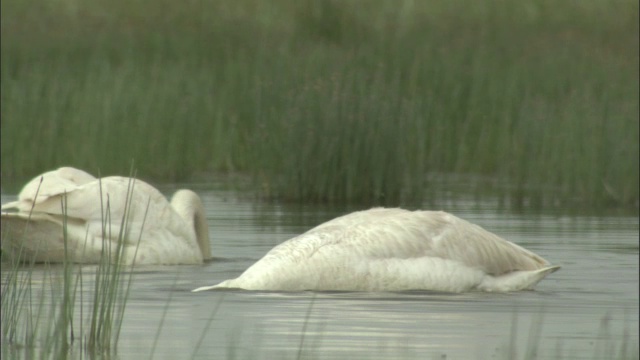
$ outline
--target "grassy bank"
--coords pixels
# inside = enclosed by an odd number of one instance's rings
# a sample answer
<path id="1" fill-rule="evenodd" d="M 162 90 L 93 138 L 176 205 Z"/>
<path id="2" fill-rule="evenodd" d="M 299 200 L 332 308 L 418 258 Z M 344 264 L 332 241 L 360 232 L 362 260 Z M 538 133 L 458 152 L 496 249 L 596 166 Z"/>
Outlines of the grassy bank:
<path id="1" fill-rule="evenodd" d="M 510 184 L 504 190 L 517 203 L 634 206 L 638 205 L 638 113 L 639 109 L 638 2 L 627 0 L 558 3 L 550 0 L 504 1 L 298 1 L 149 1 L 61 0 L 53 2 L 8 0 L 2 2 L 1 114 L 2 118 L 1 167 L 3 180 L 32 176 L 59 165 L 72 165 L 103 174 L 123 173 L 133 157 L 143 177 L 183 179 L 202 171 L 241 171 L 252 175 L 262 195 L 300 201 L 354 201 L 394 204 L 422 199 L 428 174 L 448 173 L 488 175 Z"/>

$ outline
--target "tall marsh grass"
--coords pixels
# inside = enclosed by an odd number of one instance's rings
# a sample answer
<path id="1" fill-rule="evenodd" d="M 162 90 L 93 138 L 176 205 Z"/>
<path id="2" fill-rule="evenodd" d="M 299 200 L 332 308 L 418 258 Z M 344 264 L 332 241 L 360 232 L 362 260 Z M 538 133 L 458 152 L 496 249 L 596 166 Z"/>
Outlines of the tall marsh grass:
<path id="1" fill-rule="evenodd" d="M 346 201 L 394 204 L 424 199 L 427 175 L 450 173 L 491 176 L 510 185 L 502 190 L 519 203 L 638 207 L 639 100 L 638 3 L 632 0 L 561 2 L 546 0 L 506 1 L 335 1 L 291 0 L 222 2 L 209 0 L 167 1 L 2 1 L 1 110 L 2 119 L 1 170 L 5 179 L 25 177 L 62 164 L 119 173 L 119 166 L 135 157 L 144 176 L 184 179 L 201 171 L 240 171 L 251 175 L 262 195 L 298 201 Z"/>

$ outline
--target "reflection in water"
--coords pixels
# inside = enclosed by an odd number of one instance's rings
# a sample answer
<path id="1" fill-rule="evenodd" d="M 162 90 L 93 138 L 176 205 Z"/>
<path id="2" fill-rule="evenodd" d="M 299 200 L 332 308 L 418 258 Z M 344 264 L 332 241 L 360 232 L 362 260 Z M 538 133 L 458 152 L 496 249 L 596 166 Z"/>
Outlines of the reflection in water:
<path id="1" fill-rule="evenodd" d="M 563 268 L 537 285 L 536 290 L 505 294 L 476 293 L 450 294 L 417 291 L 394 293 L 321 292 L 279 293 L 275 292 L 215 291 L 193 294 L 191 289 L 237 276 L 274 246 L 322 222 L 359 208 L 354 207 L 255 203 L 230 192 L 189 185 L 181 185 L 193 188 L 203 197 L 210 226 L 214 260 L 200 266 L 157 266 L 136 268 L 133 286 L 128 303 L 118 351 L 118 359 L 148 358 L 154 348 L 153 359 L 270 358 L 309 358 L 358 358 L 377 359 L 400 358 L 455 359 L 520 358 L 537 347 L 538 358 L 603 358 L 606 345 L 615 344 L 617 353 L 625 335 L 632 355 L 637 354 L 638 324 L 638 218 L 634 216 L 572 216 L 538 213 L 511 213 L 491 205 L 461 200 L 430 204 L 429 209 L 449 211 L 529 249 Z M 95 267 L 85 266 L 83 272 L 86 309 Z M 42 265 L 34 270 L 34 286 L 50 280 L 51 271 Z M 171 194 L 176 187 L 165 187 L 163 191 Z M 3 195 L 3 203 L 13 198 Z"/>

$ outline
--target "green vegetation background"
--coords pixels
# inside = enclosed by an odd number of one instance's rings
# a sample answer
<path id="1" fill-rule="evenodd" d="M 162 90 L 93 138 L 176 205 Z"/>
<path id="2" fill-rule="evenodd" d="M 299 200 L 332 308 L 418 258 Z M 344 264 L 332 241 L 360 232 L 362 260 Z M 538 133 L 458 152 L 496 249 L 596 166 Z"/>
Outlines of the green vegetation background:
<path id="1" fill-rule="evenodd" d="M 514 198 L 542 204 L 573 204 L 600 207 L 639 207 L 639 3 L 629 0 L 559 1 L 555 0 L 347 1 L 278 0 L 269 1 L 163 0 L 8 0 L 1 2 L 1 168 L 3 180 L 28 178 L 61 165 L 72 165 L 97 174 L 128 174 L 132 158 L 142 178 L 184 180 L 203 172 L 248 173 L 263 196 L 299 201 L 359 201 L 391 204 L 422 199 L 429 179 L 440 174 L 487 177 L 509 185 L 502 189 Z"/>

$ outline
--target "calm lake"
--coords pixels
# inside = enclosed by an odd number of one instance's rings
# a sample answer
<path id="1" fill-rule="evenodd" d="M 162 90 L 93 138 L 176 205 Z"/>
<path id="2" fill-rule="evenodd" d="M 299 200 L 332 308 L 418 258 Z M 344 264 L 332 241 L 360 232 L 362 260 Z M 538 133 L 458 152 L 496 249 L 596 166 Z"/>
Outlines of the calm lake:
<path id="1" fill-rule="evenodd" d="M 531 250 L 563 268 L 539 283 L 535 291 L 502 294 L 486 293 L 451 294 L 427 292 L 372 293 L 334 292 L 307 292 L 293 293 L 230 291 L 189 292 L 194 288 L 236 277 L 275 245 L 329 219 L 361 208 L 340 206 L 280 204 L 259 202 L 236 192 L 194 184 L 181 184 L 197 191 L 203 199 L 207 211 L 214 259 L 202 266 L 166 266 L 138 267 L 135 271 L 117 353 L 119 359 L 297 359 L 513 359 L 534 355 L 543 359 L 600 359 L 626 351 L 626 358 L 637 358 L 639 315 L 639 222 L 637 216 L 613 215 L 564 215 L 560 212 L 515 212 L 499 208 L 496 201 L 444 197 L 423 207 L 450 212 Z M 38 266 L 33 274 L 34 286 L 49 279 L 45 266 Z M 84 286 L 88 289 L 96 266 L 83 266 Z M 177 186 L 165 186 L 160 189 L 169 196 Z M 15 199 L 15 195 L 2 193 L 2 203 Z M 83 301 L 86 312 L 90 303 L 86 294 Z M 3 281 L 8 267 L 2 266 Z"/>

